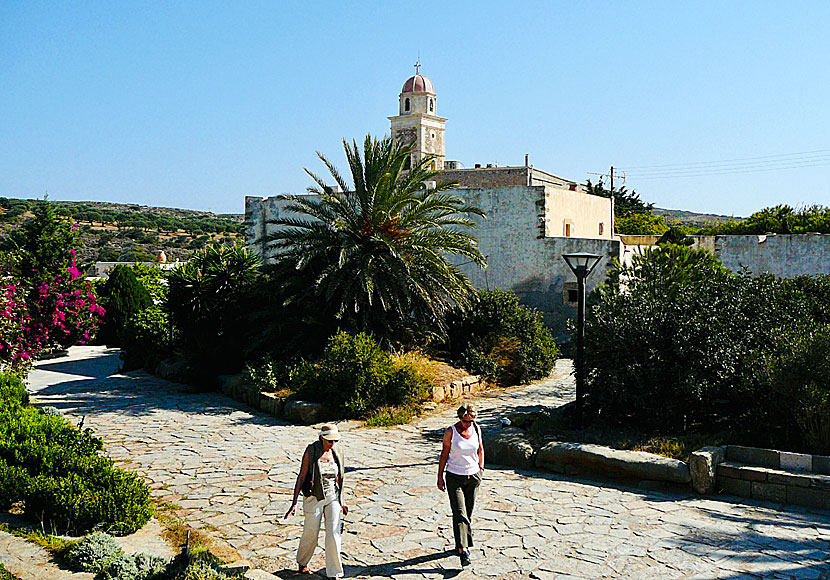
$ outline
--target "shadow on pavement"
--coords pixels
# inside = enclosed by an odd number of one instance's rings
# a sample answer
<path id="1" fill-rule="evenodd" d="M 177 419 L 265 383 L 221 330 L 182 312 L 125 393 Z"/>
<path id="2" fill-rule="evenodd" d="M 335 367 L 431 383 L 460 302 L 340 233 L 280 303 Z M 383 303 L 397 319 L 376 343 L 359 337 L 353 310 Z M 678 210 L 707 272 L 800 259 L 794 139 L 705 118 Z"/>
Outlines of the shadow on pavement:
<path id="1" fill-rule="evenodd" d="M 99 352 L 94 355 L 82 358 L 54 359 L 50 362 L 37 364 L 35 369 L 52 372 L 95 378 L 104 378 L 117 373 L 120 367 L 119 348 L 108 348 Z"/>
<path id="2" fill-rule="evenodd" d="M 439 575 L 443 578 L 454 578 L 460 575 L 462 570 L 450 570 L 435 566 L 421 566 L 432 562 L 454 556 L 453 552 L 449 551 L 419 556 L 397 562 L 392 562 L 368 566 L 344 565 L 345 578 L 380 577 L 393 577 L 398 575 L 421 574 Z M 325 569 L 316 572 L 311 575 L 301 574 L 293 569 L 284 569 L 273 572 L 277 576 L 284 579 L 294 579 L 316 577 L 325 577 Z"/>
<path id="3" fill-rule="evenodd" d="M 169 410 L 200 415 L 228 415 L 243 411 L 235 420 L 239 422 L 267 425 L 285 425 L 290 424 L 269 415 L 263 414 L 244 404 L 214 392 L 201 393 L 189 386 L 170 382 L 138 371 L 130 374 L 73 380 L 54 384 L 38 389 L 32 393 L 34 404 L 48 405 L 75 414 L 91 414 L 101 412 L 115 412 L 126 415 L 139 416 L 150 414 L 158 410 Z"/>
<path id="4" fill-rule="evenodd" d="M 740 524 L 743 530 L 739 533 L 710 527 L 693 531 L 677 541 L 678 548 L 704 555 L 707 549 L 729 551 L 729 561 L 748 567 L 746 571 L 736 571 L 730 575 L 718 575 L 719 579 L 735 579 L 751 577 L 774 578 L 805 578 L 830 579 L 830 536 L 810 541 L 791 539 L 785 528 L 794 528 L 804 523 L 830 529 L 830 514 L 817 510 L 757 502 L 760 507 L 768 508 L 770 512 L 765 511 L 756 517 L 745 510 L 739 515 L 722 511 L 716 508 L 700 508 L 707 516 L 718 520 Z M 712 501 L 745 506 L 746 500 L 741 501 L 725 496 L 713 496 Z M 778 517 L 777 513 L 785 513 L 796 521 L 787 522 Z M 784 534 L 770 533 L 773 529 L 777 530 L 785 529 Z"/>

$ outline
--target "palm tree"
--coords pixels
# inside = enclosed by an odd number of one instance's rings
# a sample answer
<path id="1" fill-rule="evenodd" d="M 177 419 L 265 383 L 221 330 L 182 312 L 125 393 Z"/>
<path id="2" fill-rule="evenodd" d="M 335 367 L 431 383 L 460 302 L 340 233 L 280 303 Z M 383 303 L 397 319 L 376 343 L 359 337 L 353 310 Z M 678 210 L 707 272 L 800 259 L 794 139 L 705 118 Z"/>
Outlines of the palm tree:
<path id="1" fill-rule="evenodd" d="M 337 188 L 327 185 L 322 178 L 307 170 L 316 185 L 307 189 L 310 196 L 288 196 L 287 216 L 272 220 L 280 228 L 268 238 L 269 247 L 274 250 L 278 271 L 294 280 L 294 298 L 311 298 L 323 314 L 332 316 L 337 327 L 354 331 L 367 331 L 388 342 L 401 342 L 417 329 L 443 333 L 445 311 L 454 304 L 464 304 L 473 293 L 472 285 L 459 269 L 447 259 L 452 255 L 485 268 L 486 263 L 474 237 L 463 229 L 473 227 L 472 215 L 484 216 L 482 211 L 449 192 L 456 183 L 434 183 L 439 172 L 429 169 L 430 157 L 411 164 L 411 169 L 403 169 L 412 152 L 412 146 L 404 146 L 388 137 L 379 140 L 368 134 L 364 141 L 362 157 L 356 141 L 343 143 L 353 182 L 349 185 L 330 161 L 322 153 L 317 154 L 336 182 Z"/>

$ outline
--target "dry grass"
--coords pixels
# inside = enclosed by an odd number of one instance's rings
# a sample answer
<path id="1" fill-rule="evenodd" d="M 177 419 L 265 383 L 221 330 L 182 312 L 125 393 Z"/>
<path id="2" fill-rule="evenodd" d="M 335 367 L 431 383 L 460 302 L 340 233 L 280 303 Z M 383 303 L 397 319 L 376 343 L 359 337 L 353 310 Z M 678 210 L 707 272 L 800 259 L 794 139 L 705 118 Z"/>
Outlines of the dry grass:
<path id="1" fill-rule="evenodd" d="M 156 505 L 155 516 L 164 529 L 162 537 L 174 547 L 184 547 L 188 540 L 188 530 L 190 531 L 189 548 L 190 552 L 209 552 L 223 562 L 231 562 L 239 559 L 239 555 L 235 550 L 223 546 L 215 545 L 207 534 L 200 530 L 188 528 L 176 512 L 180 508 L 174 504 L 166 503 L 160 503 Z"/>
<path id="2" fill-rule="evenodd" d="M 645 434 L 603 425 L 592 425 L 580 430 L 574 429 L 570 426 L 570 419 L 567 413 L 554 409 L 539 412 L 514 414 L 510 418 L 512 424 L 524 430 L 534 445 L 540 446 L 549 441 L 558 441 L 596 444 L 622 450 L 642 451 L 680 460 L 687 462 L 691 453 L 703 447 L 724 444 L 728 434 Z"/>
<path id="3" fill-rule="evenodd" d="M 412 351 L 402 354 L 394 355 L 395 362 L 402 365 L 407 364 L 411 365 L 435 386 L 446 386 L 454 380 L 457 380 L 469 375 L 467 371 L 453 366 L 442 360 L 436 359 L 417 351 Z"/>

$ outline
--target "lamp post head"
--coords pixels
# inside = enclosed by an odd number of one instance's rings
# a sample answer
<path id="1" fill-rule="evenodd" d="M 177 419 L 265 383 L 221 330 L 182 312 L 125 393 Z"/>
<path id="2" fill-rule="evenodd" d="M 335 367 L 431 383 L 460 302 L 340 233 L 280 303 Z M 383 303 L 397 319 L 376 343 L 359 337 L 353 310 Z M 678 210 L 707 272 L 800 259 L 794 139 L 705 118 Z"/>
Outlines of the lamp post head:
<path id="1" fill-rule="evenodd" d="M 584 279 L 589 275 L 598 263 L 601 258 L 600 255 L 593 254 L 586 252 L 574 253 L 561 255 L 578 279 Z"/>

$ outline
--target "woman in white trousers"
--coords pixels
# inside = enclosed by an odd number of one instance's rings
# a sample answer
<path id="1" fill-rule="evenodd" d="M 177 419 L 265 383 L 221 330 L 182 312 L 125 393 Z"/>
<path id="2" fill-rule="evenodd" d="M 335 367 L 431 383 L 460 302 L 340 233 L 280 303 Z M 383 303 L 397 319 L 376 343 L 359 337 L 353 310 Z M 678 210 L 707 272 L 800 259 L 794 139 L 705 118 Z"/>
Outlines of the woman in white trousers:
<path id="1" fill-rule="evenodd" d="M 304 522 L 303 534 L 298 549 L 297 560 L 300 574 L 311 574 L 308 566 L 316 547 L 321 524 L 325 521 L 325 535 L 326 573 L 329 578 L 343 578 L 343 570 L 341 555 L 341 510 L 344 516 L 348 513 L 348 507 L 342 501 L 344 466 L 342 453 L 334 445 L 341 437 L 335 425 L 324 425 L 321 430 L 319 439 L 306 448 L 294 489 L 292 504 L 285 515 L 286 519 L 295 513 L 300 491 L 304 496 L 303 504 Z"/>

